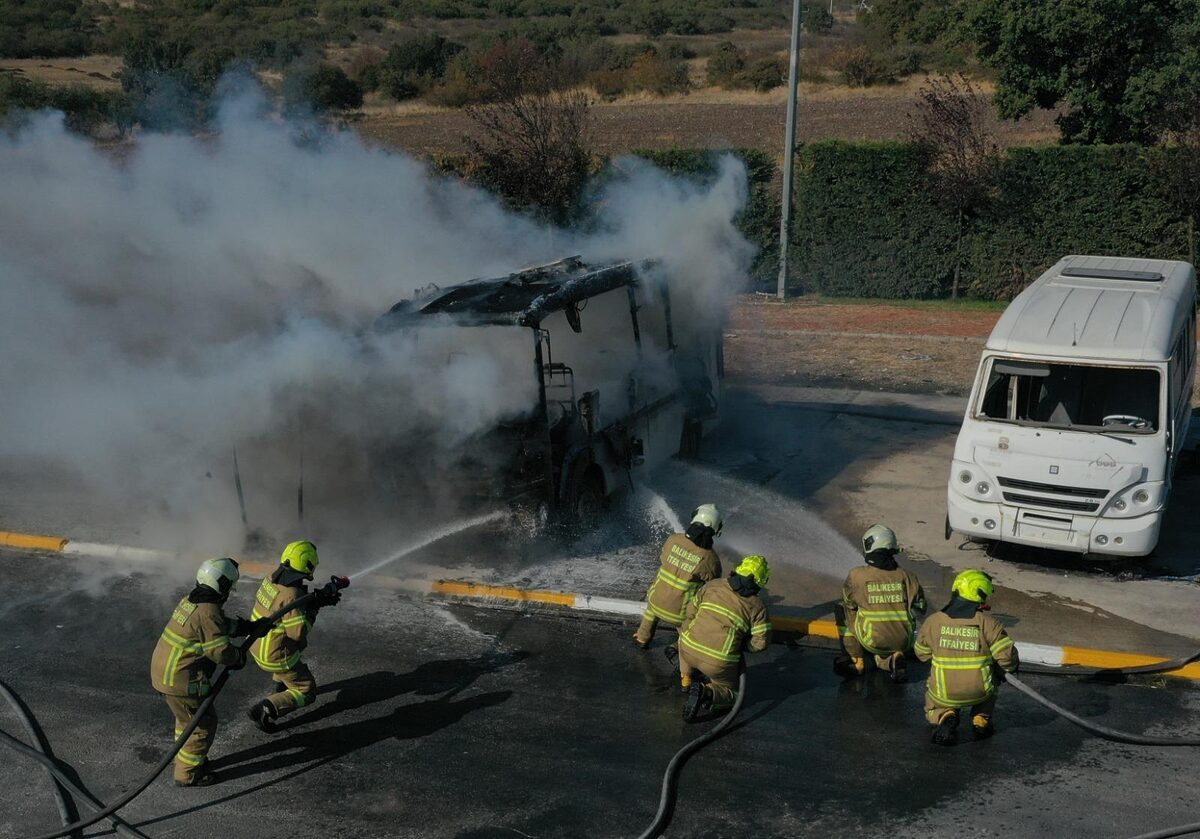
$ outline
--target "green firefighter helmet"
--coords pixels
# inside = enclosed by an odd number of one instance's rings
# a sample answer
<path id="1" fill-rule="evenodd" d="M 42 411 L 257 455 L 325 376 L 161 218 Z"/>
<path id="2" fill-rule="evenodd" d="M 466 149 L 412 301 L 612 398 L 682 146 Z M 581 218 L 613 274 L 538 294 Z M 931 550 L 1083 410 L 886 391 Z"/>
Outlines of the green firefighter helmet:
<path id="1" fill-rule="evenodd" d="M 694 524 L 699 523 L 712 529 L 715 535 L 719 535 L 723 527 L 723 519 L 718 507 L 713 503 L 699 505 L 694 511 L 690 522 Z"/>
<path id="2" fill-rule="evenodd" d="M 958 574 L 953 581 L 952 590 L 964 599 L 976 603 L 983 603 L 995 593 L 992 578 L 987 574 L 979 570 L 969 569 Z"/>
<path id="3" fill-rule="evenodd" d="M 762 555 L 752 555 L 744 557 L 735 570 L 738 575 L 753 579 L 759 588 L 765 588 L 769 582 L 770 572 L 768 561 Z"/>
<path id="4" fill-rule="evenodd" d="M 196 580 L 197 584 L 207 587 L 222 595 L 228 595 L 240 577 L 238 563 L 231 558 L 208 559 L 201 564 L 196 574 Z"/>
<path id="5" fill-rule="evenodd" d="M 876 523 L 866 530 L 862 537 L 862 544 L 864 556 L 875 551 L 884 550 L 895 552 L 899 550 L 898 541 L 895 533 L 889 527 Z"/>
<path id="6" fill-rule="evenodd" d="M 309 541 L 296 541 L 287 545 L 281 555 L 281 565 L 285 566 L 306 576 L 311 580 L 319 561 L 317 550 L 314 544 Z"/>

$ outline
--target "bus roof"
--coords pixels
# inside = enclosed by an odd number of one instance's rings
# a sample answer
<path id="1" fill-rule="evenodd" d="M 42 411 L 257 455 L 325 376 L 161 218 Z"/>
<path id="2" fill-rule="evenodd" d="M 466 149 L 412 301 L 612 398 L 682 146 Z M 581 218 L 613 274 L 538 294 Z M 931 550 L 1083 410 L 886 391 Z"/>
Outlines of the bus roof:
<path id="1" fill-rule="evenodd" d="M 1016 297 L 1001 316 L 987 342 L 988 349 L 1015 353 L 1123 361 L 1165 361 L 1171 357 L 1175 335 L 1195 306 L 1195 271 L 1189 263 L 1177 261 L 1075 255 L 1064 257 Z"/>
<path id="2" fill-rule="evenodd" d="M 476 279 L 443 289 L 432 286 L 411 299 L 399 302 L 377 321 L 376 328 L 387 329 L 411 325 L 433 315 L 447 315 L 460 325 L 510 325 L 538 327 L 543 319 L 554 312 L 572 309 L 582 302 L 618 288 L 637 285 L 640 276 L 657 266 L 657 261 L 623 262 L 593 266 L 585 264 L 580 257 L 574 256 L 549 264 L 532 267 L 497 278 Z"/>

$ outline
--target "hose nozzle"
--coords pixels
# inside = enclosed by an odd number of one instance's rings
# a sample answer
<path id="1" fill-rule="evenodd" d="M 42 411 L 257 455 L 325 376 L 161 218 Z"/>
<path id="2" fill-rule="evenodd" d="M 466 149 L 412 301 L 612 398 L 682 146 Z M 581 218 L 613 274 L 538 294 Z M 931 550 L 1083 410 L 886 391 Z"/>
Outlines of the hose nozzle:
<path id="1" fill-rule="evenodd" d="M 330 589 L 335 591 L 347 588 L 350 584 L 350 578 L 346 576 L 339 576 L 333 575 L 330 579 L 328 586 Z"/>

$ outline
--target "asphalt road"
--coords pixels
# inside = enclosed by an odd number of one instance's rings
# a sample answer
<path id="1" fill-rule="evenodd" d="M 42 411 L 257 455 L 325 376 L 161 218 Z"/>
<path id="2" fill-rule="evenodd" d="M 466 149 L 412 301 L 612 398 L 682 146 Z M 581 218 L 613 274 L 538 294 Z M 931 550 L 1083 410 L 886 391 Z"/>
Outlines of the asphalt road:
<path id="1" fill-rule="evenodd" d="M 364 579 L 318 621 L 308 661 L 324 686 L 319 701 L 283 732 L 269 737 L 254 730 L 243 712 L 269 681 L 252 667 L 236 675 L 218 703 L 223 722 L 212 757 L 223 783 L 200 791 L 176 789 L 166 773 L 125 814 L 152 836 L 296 836 L 563 837 L 636 835 L 655 813 L 660 775 L 672 753 L 701 729 L 682 725 L 672 670 L 657 650 L 637 652 L 625 625 L 433 604 L 405 599 Z M 1008 690 L 1001 699 L 995 739 L 942 750 L 928 743 L 919 682 L 897 687 L 880 678 L 845 686 L 831 674 L 828 652 L 777 646 L 751 660 L 747 705 L 735 730 L 687 764 L 670 836 L 1123 836 L 1200 817 L 1191 786 L 1198 757 L 1192 750 L 1134 748 L 1097 741 Z M 149 653 L 181 585 L 144 575 L 96 580 L 74 559 L 0 555 L 0 672 L 36 712 L 59 756 L 74 765 L 95 794 L 108 800 L 133 784 L 170 743 L 171 718 L 147 681 Z M 1096 686 L 1031 675 L 1028 681 L 1083 714 L 1129 730 L 1196 735 L 1200 693 L 1178 686 Z M 41 771 L 7 755 L 0 759 L 0 836 L 21 836 L 57 824 L 47 781 Z M 245 608 L 253 591 L 247 582 L 233 596 Z M 15 733 L 16 721 L 5 709 L 0 725 Z"/>

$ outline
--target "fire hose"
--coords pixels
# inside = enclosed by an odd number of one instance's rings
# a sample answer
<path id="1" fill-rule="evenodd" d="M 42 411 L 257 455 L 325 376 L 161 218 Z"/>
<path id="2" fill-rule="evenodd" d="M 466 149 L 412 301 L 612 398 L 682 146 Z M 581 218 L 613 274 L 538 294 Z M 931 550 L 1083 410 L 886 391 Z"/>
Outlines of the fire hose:
<path id="1" fill-rule="evenodd" d="M 657 839 L 669 824 L 675 798 L 678 775 L 687 759 L 697 751 L 719 738 L 728 728 L 741 709 L 746 690 L 746 675 L 744 662 L 739 674 L 738 690 L 733 706 L 717 725 L 704 734 L 689 742 L 674 755 L 668 765 L 663 777 L 659 807 L 654 819 L 648 828 L 639 835 L 639 839 Z"/>
<path id="2" fill-rule="evenodd" d="M 175 742 L 174 746 L 148 774 L 144 780 L 114 803 L 106 806 L 76 788 L 59 763 L 36 749 L 26 745 L 0 730 L 0 743 L 26 756 L 43 763 L 58 781 L 97 808 L 98 812 L 52 831 L 38 835 L 29 839 L 56 839 L 91 826 L 103 820 L 110 820 L 118 830 L 129 829 L 129 835 L 145 837 L 113 819 L 115 814 L 144 792 L 155 779 L 173 760 L 190 737 L 226 683 L 232 671 L 224 665 L 218 665 L 214 671 L 209 692 Z M 323 592 L 336 592 L 349 586 L 350 578 L 333 576 L 323 588 L 309 592 L 268 616 L 267 620 L 273 624 L 289 612 L 306 605 Z M 255 639 L 248 637 L 237 646 L 244 656 Z M 17 698 L 8 687 L 0 683 L 5 695 L 11 697 L 10 702 L 17 702 Z M 22 711 L 18 711 L 32 732 L 32 720 Z"/>

